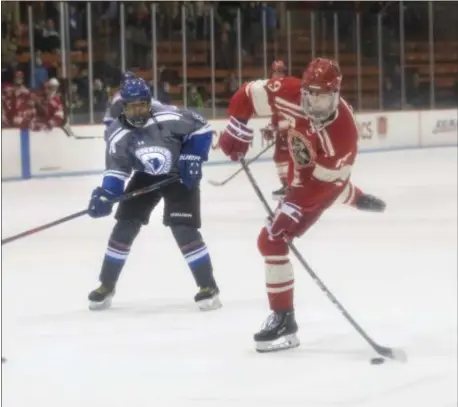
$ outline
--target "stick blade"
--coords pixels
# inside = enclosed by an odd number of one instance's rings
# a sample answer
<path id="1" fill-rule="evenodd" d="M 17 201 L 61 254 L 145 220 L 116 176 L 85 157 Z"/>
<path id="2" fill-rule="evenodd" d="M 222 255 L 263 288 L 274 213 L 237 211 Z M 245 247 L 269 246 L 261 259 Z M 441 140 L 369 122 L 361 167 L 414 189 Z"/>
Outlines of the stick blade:
<path id="1" fill-rule="evenodd" d="M 220 181 L 208 180 L 208 183 L 213 186 L 221 186 L 225 185 L 225 182 L 224 181 Z"/>
<path id="2" fill-rule="evenodd" d="M 405 351 L 399 348 L 393 348 L 392 351 L 393 359 L 400 362 L 405 363 L 407 363 L 408 359 L 407 355 Z"/>
<path id="3" fill-rule="evenodd" d="M 403 363 L 405 363 L 409 360 L 405 351 L 399 348 L 391 348 L 379 346 L 378 345 L 375 349 L 378 354 L 388 359 L 390 359 Z"/>

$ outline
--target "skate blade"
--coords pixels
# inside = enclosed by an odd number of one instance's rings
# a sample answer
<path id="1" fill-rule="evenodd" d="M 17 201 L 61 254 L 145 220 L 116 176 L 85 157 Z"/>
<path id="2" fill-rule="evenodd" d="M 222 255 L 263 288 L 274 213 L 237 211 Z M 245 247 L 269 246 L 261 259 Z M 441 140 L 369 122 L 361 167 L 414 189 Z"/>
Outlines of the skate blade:
<path id="1" fill-rule="evenodd" d="M 216 295 L 216 296 L 196 302 L 198 306 L 201 311 L 208 311 L 215 310 L 222 307 L 222 304 L 220 300 L 218 295 Z"/>
<path id="2" fill-rule="evenodd" d="M 105 310 L 111 307 L 112 301 L 112 296 L 108 297 L 105 300 L 101 302 L 97 302 L 89 301 L 89 309 L 92 311 L 98 311 Z"/>
<path id="3" fill-rule="evenodd" d="M 279 201 L 285 198 L 285 195 L 278 195 L 272 194 L 272 199 L 275 201 Z"/>
<path id="4" fill-rule="evenodd" d="M 256 351 L 262 353 L 273 352 L 298 347 L 300 344 L 300 340 L 296 334 L 289 334 L 291 335 L 286 335 L 277 339 L 273 341 L 260 341 L 256 342 Z"/>

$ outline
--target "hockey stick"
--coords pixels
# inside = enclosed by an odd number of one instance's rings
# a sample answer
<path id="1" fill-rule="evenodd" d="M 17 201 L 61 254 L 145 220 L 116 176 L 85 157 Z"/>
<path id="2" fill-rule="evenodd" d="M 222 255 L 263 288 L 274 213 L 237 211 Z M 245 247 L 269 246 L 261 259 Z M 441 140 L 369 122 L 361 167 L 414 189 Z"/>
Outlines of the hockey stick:
<path id="1" fill-rule="evenodd" d="M 239 173 L 243 172 L 243 168 L 240 168 L 236 171 L 230 176 L 222 181 L 215 181 L 211 180 L 207 181 L 212 185 L 215 186 L 223 186 L 236 177 Z M 247 165 L 249 165 L 255 161 L 272 147 L 274 146 L 275 142 L 272 142 L 272 143 L 268 145 L 263 149 L 255 156 L 248 161 L 247 160 Z"/>
<path id="2" fill-rule="evenodd" d="M 10 237 L 1 240 L 1 245 L 3 245 L 19 239 L 42 231 L 66 222 L 88 214 L 88 209 L 80 211 L 46 224 L 30 229 L 26 231 Z M 147 193 L 154 191 L 172 183 L 180 179 L 179 177 L 175 176 L 159 182 L 146 187 L 122 195 L 112 200 L 112 203 L 117 203 L 128 200 Z"/>
<path id="3" fill-rule="evenodd" d="M 58 127 L 66 134 L 67 137 L 72 138 L 78 140 L 84 140 L 99 139 L 103 139 L 104 137 L 103 135 L 99 136 L 80 136 L 75 134 L 71 128 L 68 122 L 63 125 Z"/>
<path id="4" fill-rule="evenodd" d="M 402 349 L 385 347 L 378 344 L 373 340 L 353 318 L 326 286 L 312 269 L 291 241 L 287 241 L 288 246 L 298 260 L 322 291 L 347 320 L 356 330 L 380 356 L 381 356 L 402 362 L 407 362 L 407 355 Z M 270 217 L 274 217 L 274 214 L 258 185 L 246 161 L 242 157 L 241 162 L 242 167 L 246 174 L 254 190 Z"/>

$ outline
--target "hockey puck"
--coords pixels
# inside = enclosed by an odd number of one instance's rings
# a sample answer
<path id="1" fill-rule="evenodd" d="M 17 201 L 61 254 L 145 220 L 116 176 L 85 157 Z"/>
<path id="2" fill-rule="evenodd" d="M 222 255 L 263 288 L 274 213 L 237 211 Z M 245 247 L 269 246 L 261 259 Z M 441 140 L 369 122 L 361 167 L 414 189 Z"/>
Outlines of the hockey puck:
<path id="1" fill-rule="evenodd" d="M 385 359 L 381 357 L 375 357 L 371 359 L 370 358 L 370 363 L 373 365 L 379 365 L 384 363 L 385 361 Z"/>

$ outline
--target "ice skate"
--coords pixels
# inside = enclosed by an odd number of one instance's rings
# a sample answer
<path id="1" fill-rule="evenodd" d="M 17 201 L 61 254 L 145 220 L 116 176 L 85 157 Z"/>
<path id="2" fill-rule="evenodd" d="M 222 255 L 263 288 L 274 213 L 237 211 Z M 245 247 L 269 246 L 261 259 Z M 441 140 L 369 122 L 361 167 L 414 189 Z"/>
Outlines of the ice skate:
<path id="1" fill-rule="evenodd" d="M 294 311 L 287 311 L 289 312 L 274 313 L 269 316 L 261 330 L 253 336 L 256 344 L 256 350 L 259 352 L 272 352 L 297 347 L 300 345 L 300 341 L 297 335 L 298 327 L 294 315 Z"/>
<path id="2" fill-rule="evenodd" d="M 88 297 L 89 303 L 89 310 L 104 310 L 110 308 L 114 294 L 115 294 L 115 290 L 107 287 L 102 284 L 101 286 L 94 290 L 90 292 Z"/>
<path id="3" fill-rule="evenodd" d="M 208 311 L 217 309 L 223 306 L 219 298 L 219 289 L 216 287 L 212 288 L 208 287 L 201 287 L 198 293 L 195 295 L 194 300 L 198 306 L 200 310 L 204 311 Z"/>
<path id="4" fill-rule="evenodd" d="M 285 185 L 280 188 L 279 189 L 272 192 L 272 199 L 275 200 L 279 200 L 283 199 L 286 195 L 287 191 L 287 186 Z"/>

